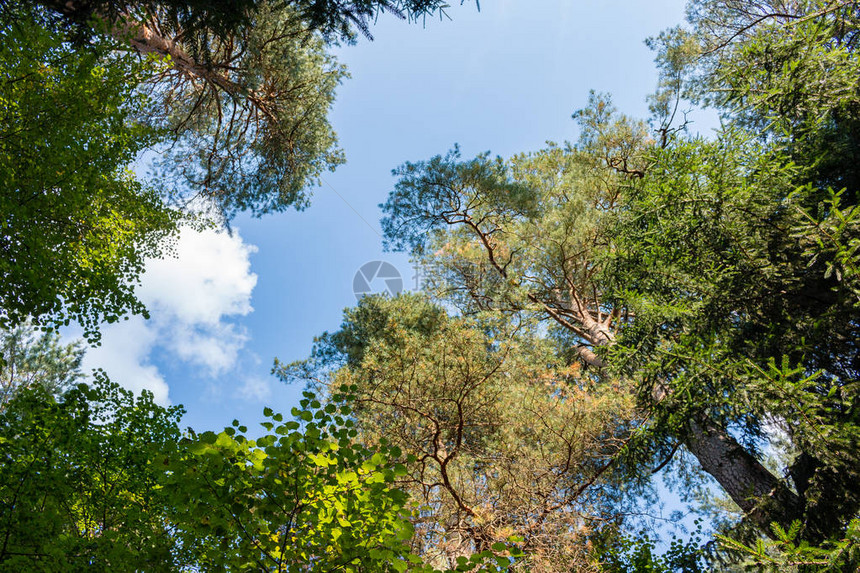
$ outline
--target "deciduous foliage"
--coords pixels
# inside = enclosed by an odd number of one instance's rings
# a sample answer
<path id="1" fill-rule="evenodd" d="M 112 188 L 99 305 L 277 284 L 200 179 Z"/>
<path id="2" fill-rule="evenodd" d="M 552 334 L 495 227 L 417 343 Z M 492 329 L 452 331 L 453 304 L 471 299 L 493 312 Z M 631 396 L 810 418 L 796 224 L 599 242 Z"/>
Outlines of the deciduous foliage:
<path id="1" fill-rule="evenodd" d="M 673 535 L 667 550 L 661 554 L 657 551 L 656 542 L 660 539 L 644 529 L 633 535 L 624 532 L 622 528 L 608 527 L 602 531 L 597 551 L 602 571 L 609 573 L 702 573 L 707 570 L 702 548 L 701 525 L 697 519 L 695 531 L 684 540 Z"/>
<path id="2" fill-rule="evenodd" d="M 405 469 L 391 464 L 388 450 L 371 451 L 355 442 L 348 404 L 322 404 L 308 393 L 293 412 L 294 420 L 283 422 L 282 415 L 265 410 L 270 420 L 263 424 L 268 433 L 251 441 L 244 434 L 247 430 L 236 422 L 219 435 L 208 431 L 183 442 L 190 456 L 167 462 L 173 470 L 167 485 L 181 493 L 171 497 L 171 510 L 181 530 L 176 534 L 183 547 L 193 551 L 198 566 L 206 570 L 253 571 L 290 571 L 297 567 L 310 571 L 403 571 L 410 565 L 408 541 L 414 532 L 405 512 L 406 493 L 391 487 L 396 475 Z"/>
<path id="3" fill-rule="evenodd" d="M 173 566 L 180 548 L 165 517 L 169 493 L 163 489 L 164 466 L 157 462 L 160 453 L 174 451 L 180 435 L 177 423 L 181 411 L 177 408 L 164 409 L 154 404 L 150 394 L 136 400 L 128 393 L 104 382 L 94 390 L 81 386 L 63 394 L 60 400 L 39 386 L 19 391 L 0 414 L 0 501 L 0 567 L 3 571 L 120 570 L 166 570 Z"/>
<path id="4" fill-rule="evenodd" d="M 94 387 L 79 386 L 56 398 L 40 386 L 20 390 L 0 413 L 0 571 L 138 570 L 313 571 L 403 571 L 408 568 L 430 571 L 408 550 L 413 531 L 405 506 L 406 494 L 392 486 L 395 478 L 406 470 L 390 461 L 397 452 L 383 447 L 371 451 L 355 442 L 347 403 L 323 405 L 308 395 L 289 422 L 268 410 L 264 436 L 249 440 L 238 422 L 220 433 L 182 434 L 178 426 L 181 408 L 156 406 L 148 392 L 137 398 L 100 377 Z M 457 570 L 476 566 L 474 560 Z"/>
<path id="5" fill-rule="evenodd" d="M 154 141 L 154 131 L 128 121 L 146 105 L 146 100 L 135 91 L 140 81 L 151 74 L 155 63 L 125 56 L 108 56 L 109 46 L 99 42 L 82 51 L 71 47 L 51 29 L 51 19 L 36 11 L 6 7 L 0 17 L 0 106 L 3 112 L 0 118 L 0 211 L 2 218 L 0 242 L 0 327 L 13 327 L 31 315 L 48 324 L 82 323 L 88 336 L 95 338 L 98 323 L 115 320 L 127 312 L 145 312 L 132 291 L 146 257 L 160 256 L 176 222 L 176 216 L 164 206 L 157 194 L 141 185 L 127 169 L 137 154 Z"/>

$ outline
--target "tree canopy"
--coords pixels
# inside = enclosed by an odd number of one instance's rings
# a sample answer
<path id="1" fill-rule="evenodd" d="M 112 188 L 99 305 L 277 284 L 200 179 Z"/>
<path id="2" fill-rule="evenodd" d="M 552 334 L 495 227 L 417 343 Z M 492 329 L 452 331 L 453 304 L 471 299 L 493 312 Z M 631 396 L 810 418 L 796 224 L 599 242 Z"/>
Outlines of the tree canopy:
<path id="1" fill-rule="evenodd" d="M 137 398 L 103 378 L 92 387 L 79 386 L 55 397 L 40 386 L 20 390 L 0 413 L 0 457 L 5 461 L 0 484 L 0 539 L 0 567 L 3 571 L 112 570 L 175 570 L 286 571 L 298 565 L 315 570 L 374 571 L 405 570 L 412 527 L 406 518 L 405 493 L 390 487 L 396 473 L 403 470 L 389 464 L 387 450 L 371 451 L 349 440 L 352 431 L 344 419 L 348 406 L 323 405 L 309 399 L 302 403 L 309 409 L 294 409 L 294 419 L 283 423 L 283 416 L 268 411 L 267 433 L 253 441 L 238 422 L 219 433 L 181 433 L 178 424 L 183 409 L 158 407 L 147 392 Z"/>
<path id="2" fill-rule="evenodd" d="M 653 37 L 660 80 L 644 121 L 618 113 L 608 95 L 594 93 L 575 117 L 581 129 L 577 141 L 513 156 L 464 158 L 458 149 L 396 168 L 397 182 L 382 207 L 386 246 L 409 251 L 428 274 L 425 294 L 365 298 L 346 312 L 339 330 L 319 336 L 308 360 L 275 367 L 275 375 L 310 385 L 288 420 L 267 408 L 259 436 L 237 422 L 220 433 L 179 429 L 180 407 L 160 407 L 147 392 L 137 398 L 97 374 L 93 385 L 78 385 L 80 350 L 28 332 L 27 317 L 53 325 L 79 321 L 93 339 L 99 323 L 144 310 L 132 293 L 146 257 L 162 255 L 190 203 L 208 200 L 226 219 L 242 210 L 258 215 L 306 205 L 309 187 L 343 159 L 326 114 L 345 71 L 327 52 L 331 45 L 369 35 L 369 22 L 383 11 L 412 20 L 445 10 L 440 0 L 246 1 L 44 1 L 38 4 L 6 3 L 0 7 L 0 172 L 2 191 L 0 325 L 4 330 L 0 371 L 0 570 L 126 569 L 264 571 L 683 571 L 756 569 L 851 571 L 860 567 L 860 311 L 860 277 L 858 3 L 847 0 L 691 1 L 687 24 Z M 661 474 L 717 526 L 716 546 L 699 547 L 702 531 L 671 542 L 661 556 L 639 516 L 660 501 L 653 475 Z M 684 110 L 693 105 L 711 106 L 721 114 L 721 128 L 709 139 L 690 132 Z M 155 177 L 145 182 L 127 169 L 144 150 L 157 154 Z M 695 498 L 715 491 L 725 497 L 715 503 Z"/>
<path id="3" fill-rule="evenodd" d="M 72 28 L 72 37 L 84 42 L 112 40 L 115 50 L 160 58 L 166 64 L 141 82 L 140 89 L 152 99 L 136 120 L 156 128 L 166 137 L 158 163 L 167 188 L 185 199 L 201 195 L 212 201 L 227 217 L 244 210 L 257 215 L 307 205 L 308 189 L 319 183 L 319 175 L 344 162 L 327 115 L 337 86 L 347 74 L 328 52 L 328 46 L 339 41 L 353 41 L 358 33 L 370 37 L 369 25 L 381 12 L 411 20 L 443 12 L 447 5 L 440 0 L 351 0 L 346 2 L 297 0 L 283 2 L 264 0 L 207 3 L 183 0 L 117 2 L 110 0 L 91 2 L 58 2 L 47 0 L 40 3 L 59 19 L 54 26 Z"/>
<path id="4" fill-rule="evenodd" d="M 558 353 L 582 364 L 599 388 L 621 381 L 637 391 L 639 415 L 647 420 L 646 429 L 625 452 L 627 464 L 662 467 L 689 459 L 713 478 L 759 532 L 787 543 L 802 540 L 815 544 L 842 539 L 858 514 L 857 479 L 858 290 L 856 281 L 858 230 L 855 181 L 856 61 L 856 4 L 851 2 L 808 2 L 791 4 L 693 2 L 689 29 L 670 30 L 652 41 L 659 54 L 661 89 L 652 99 L 652 128 L 617 113 L 606 96 L 593 95 L 588 107 L 576 114 L 581 130 L 579 142 L 505 159 L 483 155 L 463 161 L 458 150 L 396 169 L 399 180 L 383 207 L 385 235 L 391 247 L 408 249 L 430 273 L 434 295 L 468 314 L 490 312 L 510 320 L 537 319 L 558 344 Z M 723 127 L 712 141 L 689 135 L 678 110 L 690 100 L 716 106 L 723 115 Z M 786 436 L 790 461 L 776 473 L 765 467 L 762 447 L 777 433 Z"/>
<path id="5" fill-rule="evenodd" d="M 134 292 L 146 259 L 170 254 L 170 241 L 188 215 L 213 206 L 222 223 L 241 211 L 258 215 L 306 206 L 322 174 L 345 161 L 327 117 L 337 87 L 348 73 L 329 53 L 330 45 L 369 34 L 369 22 L 383 11 L 410 20 L 442 12 L 446 5 L 438 0 L 313 2 L 64 1 L 7 2 L 0 5 L 0 103 L 4 111 L 0 125 L 3 231 L 0 235 L 0 327 L 13 327 L 30 318 L 45 327 L 81 323 L 89 340 L 99 340 L 98 325 L 132 314 L 147 314 Z M 152 164 L 152 177 L 143 178 L 130 170 L 137 160 L 139 173 L 147 161 Z"/>
<path id="6" fill-rule="evenodd" d="M 176 224 L 176 215 L 162 203 L 157 193 L 141 184 L 128 169 L 136 155 L 156 140 L 153 131 L 128 119 L 147 104 L 136 89 L 156 63 L 127 56 L 109 56 L 110 46 L 95 44 L 87 50 L 73 50 L 49 28 L 49 18 L 37 12 L 7 8 L 3 19 L 0 52 L 0 103 L 3 107 L 0 164 L 3 190 L 0 200 L 3 230 L 0 234 L 0 327 L 14 327 L 29 318 L 50 317 L 56 323 L 80 322 L 92 337 L 101 321 L 113 321 L 126 312 L 145 312 L 132 290 L 147 257 L 160 257 Z"/>
<path id="7" fill-rule="evenodd" d="M 0 331 L 0 409 L 20 391 L 26 388 L 40 387 L 52 394 L 58 394 L 68 389 L 83 378 L 81 367 L 84 352 L 80 342 L 63 344 L 56 332 L 39 333 L 30 325 L 24 324 L 10 331 Z"/>
<path id="8" fill-rule="evenodd" d="M 486 316 L 473 319 L 453 317 L 418 294 L 394 298 L 364 297 L 357 307 L 348 311 L 340 331 L 320 337 L 311 361 L 280 368 L 281 376 L 303 378 L 325 389 L 347 385 L 355 388 L 354 410 L 360 438 L 372 444 L 389 443 L 400 451 L 405 473 L 396 481 L 422 509 L 412 549 L 436 568 L 452 568 L 458 560 L 508 542 L 513 535 L 520 540 L 525 556 L 513 567 L 519 571 L 565 571 L 574 566 L 584 571 L 593 567 L 589 544 L 597 519 L 616 517 L 614 512 L 623 502 L 634 506 L 634 496 L 641 491 L 631 479 L 623 482 L 606 470 L 641 420 L 619 418 L 631 413 L 632 394 L 616 385 L 595 389 L 576 367 L 557 361 L 548 345 L 526 325 L 512 326 Z"/>

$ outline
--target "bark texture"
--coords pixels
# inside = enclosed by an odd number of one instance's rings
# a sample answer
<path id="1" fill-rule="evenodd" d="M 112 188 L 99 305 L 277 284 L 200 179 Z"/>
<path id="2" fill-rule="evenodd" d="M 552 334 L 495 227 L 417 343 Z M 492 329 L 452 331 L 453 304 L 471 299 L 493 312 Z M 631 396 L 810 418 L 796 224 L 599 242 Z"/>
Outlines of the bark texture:
<path id="1" fill-rule="evenodd" d="M 784 526 L 801 517 L 803 509 L 802 499 L 768 470 L 724 429 L 705 416 L 700 414 L 689 422 L 686 446 L 697 459 L 704 470 L 713 476 L 731 498 L 761 530 L 771 535 L 770 524 L 776 522 Z"/>

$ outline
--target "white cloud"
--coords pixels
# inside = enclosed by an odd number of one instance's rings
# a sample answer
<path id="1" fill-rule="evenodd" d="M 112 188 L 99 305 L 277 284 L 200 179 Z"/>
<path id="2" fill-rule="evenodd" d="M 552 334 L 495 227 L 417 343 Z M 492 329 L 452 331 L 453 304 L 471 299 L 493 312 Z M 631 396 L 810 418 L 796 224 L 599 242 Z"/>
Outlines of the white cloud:
<path id="1" fill-rule="evenodd" d="M 144 389 L 152 391 L 157 403 L 168 404 L 168 386 L 156 367 L 148 363 L 148 356 L 157 340 L 158 331 L 149 327 L 142 317 L 133 317 L 126 321 L 110 325 L 104 328 L 101 346 L 89 350 L 84 357 L 83 366 L 84 371 L 99 368 L 104 369 L 112 380 L 137 393 Z"/>
<path id="2" fill-rule="evenodd" d="M 132 390 L 150 389 L 159 403 L 168 404 L 168 386 L 156 367 L 150 363 L 150 355 L 158 349 L 179 360 L 202 368 L 207 375 L 216 376 L 227 371 L 235 365 L 248 337 L 243 329 L 229 320 L 234 317 L 246 315 L 252 311 L 251 296 L 258 277 L 250 270 L 250 256 L 257 248 L 243 242 L 237 231 L 231 234 L 211 229 L 199 231 L 183 227 L 176 245 L 174 257 L 148 261 L 137 295 L 150 311 L 151 319 L 147 321 L 138 317 L 102 328 L 102 346 L 88 351 L 84 365 L 85 369 L 102 367 L 113 380 Z"/>
<path id="3" fill-rule="evenodd" d="M 236 363 L 239 352 L 247 341 L 248 337 L 243 330 L 232 324 L 219 323 L 190 326 L 177 321 L 166 334 L 169 338 L 172 351 L 182 360 L 205 368 L 210 375 L 216 376 L 226 371 Z"/>
<path id="4" fill-rule="evenodd" d="M 176 246 L 176 257 L 149 261 L 138 294 L 153 314 L 157 311 L 161 318 L 170 315 L 182 323 L 200 325 L 217 325 L 224 315 L 245 315 L 251 311 L 250 297 L 257 280 L 256 275 L 250 272 L 249 255 L 256 251 L 256 247 L 244 243 L 237 233 L 231 235 L 210 229 L 200 232 L 185 228 L 182 232 Z"/>
<path id="5" fill-rule="evenodd" d="M 271 396 L 272 390 L 271 381 L 262 377 L 255 376 L 244 379 L 242 385 L 237 388 L 236 395 L 244 400 L 251 401 L 262 402 Z"/>

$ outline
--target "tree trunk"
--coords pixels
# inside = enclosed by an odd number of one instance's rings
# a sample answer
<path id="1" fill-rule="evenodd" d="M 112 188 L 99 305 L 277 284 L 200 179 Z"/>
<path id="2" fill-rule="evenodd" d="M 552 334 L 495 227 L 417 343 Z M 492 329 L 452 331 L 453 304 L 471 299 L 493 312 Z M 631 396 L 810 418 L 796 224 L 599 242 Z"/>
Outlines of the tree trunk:
<path id="1" fill-rule="evenodd" d="M 803 501 L 781 481 L 769 471 L 725 430 L 703 415 L 698 415 L 689 422 L 686 446 L 698 460 L 704 470 L 716 479 L 731 498 L 762 531 L 769 535 L 773 535 L 769 524 L 775 522 L 787 528 L 793 520 L 802 518 Z"/>
<path id="2" fill-rule="evenodd" d="M 232 97 L 246 96 L 265 116 L 274 117 L 261 97 L 232 80 L 224 73 L 217 70 L 218 66 L 198 62 L 177 43 L 176 39 L 163 36 L 150 24 L 136 20 L 126 14 L 120 14 L 120 18 L 112 18 L 105 14 L 93 11 L 91 6 L 79 0 L 40 0 L 41 4 L 61 14 L 75 22 L 84 23 L 91 17 L 101 20 L 110 36 L 119 41 L 129 45 L 140 54 L 153 54 L 170 57 L 170 66 L 187 76 L 201 79 L 219 88 Z"/>
<path id="3" fill-rule="evenodd" d="M 689 421 L 684 442 L 688 449 L 697 459 L 702 468 L 713 477 L 752 522 L 766 534 L 773 537 L 771 526 L 774 522 L 787 529 L 795 519 L 803 519 L 804 501 L 800 496 L 790 490 L 787 485 L 767 469 L 723 428 L 704 414 L 698 414 Z M 599 367 L 603 367 L 603 361 L 588 348 L 581 345 L 577 350 L 586 363 Z M 658 384 L 654 397 L 658 402 L 669 390 Z M 611 344 L 615 341 L 610 338 L 594 340 L 596 347 Z"/>

